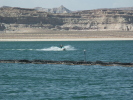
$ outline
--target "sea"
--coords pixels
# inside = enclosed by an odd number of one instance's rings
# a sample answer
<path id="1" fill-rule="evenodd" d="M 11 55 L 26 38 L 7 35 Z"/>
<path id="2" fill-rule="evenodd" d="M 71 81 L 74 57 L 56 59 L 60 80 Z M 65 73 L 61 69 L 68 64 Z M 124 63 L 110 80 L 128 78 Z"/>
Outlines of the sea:
<path id="1" fill-rule="evenodd" d="M 30 64 L 8 63 L 0 63 L 0 100 L 133 100 L 133 67 L 119 66 L 112 66 L 90 65 L 74 65 L 52 64 Z M 0 60 L 43 60 L 64 61 L 68 60 L 71 61 L 92 61 L 115 62 L 128 62 L 133 63 L 133 41 L 40 41 L 36 42 L 31 41 L 29 42 L 0 42 Z M 64 52 L 60 47 L 62 44 L 66 50 Z"/>

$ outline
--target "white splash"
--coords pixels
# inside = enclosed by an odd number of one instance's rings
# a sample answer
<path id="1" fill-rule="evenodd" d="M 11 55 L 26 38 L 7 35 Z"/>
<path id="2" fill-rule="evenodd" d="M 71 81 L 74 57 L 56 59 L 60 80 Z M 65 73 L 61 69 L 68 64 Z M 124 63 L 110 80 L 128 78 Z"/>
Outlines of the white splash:
<path id="1" fill-rule="evenodd" d="M 64 51 L 63 48 L 62 48 L 55 46 L 50 46 L 52 47 L 41 49 L 36 49 L 39 51 Z M 77 50 L 75 48 L 70 45 L 67 45 L 63 47 L 66 49 L 64 50 L 68 51 Z"/>
<path id="2" fill-rule="evenodd" d="M 48 48 L 38 49 L 0 49 L 1 50 L 6 50 L 19 51 L 64 51 L 64 49 L 67 51 L 71 51 L 76 50 L 73 46 L 69 45 L 64 46 L 63 48 L 61 48 L 57 46 L 52 46 Z"/>
<path id="3" fill-rule="evenodd" d="M 73 46 L 69 45 L 67 45 L 63 47 L 67 50 L 76 50 Z"/>

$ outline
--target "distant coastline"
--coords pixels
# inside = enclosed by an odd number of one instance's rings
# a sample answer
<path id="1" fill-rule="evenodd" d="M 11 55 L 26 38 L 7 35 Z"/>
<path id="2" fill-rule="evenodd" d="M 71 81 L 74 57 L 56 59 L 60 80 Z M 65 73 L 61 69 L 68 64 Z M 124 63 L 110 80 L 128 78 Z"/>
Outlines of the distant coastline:
<path id="1" fill-rule="evenodd" d="M 52 10 L 51 11 L 53 12 L 44 12 L 46 11 L 41 8 L 33 9 L 22 8 L 16 7 L 0 7 L 0 31 L 6 32 L 18 32 L 22 30 L 24 27 L 26 30 L 26 31 L 30 29 L 39 30 L 37 29 L 48 30 L 52 30 L 59 31 L 57 30 L 64 31 L 126 31 L 133 31 L 133 10 L 129 9 L 130 10 L 118 9 L 103 9 L 87 10 L 72 12 L 63 6 L 60 7 Z"/>
<path id="2" fill-rule="evenodd" d="M 31 9 L 15 7 L 0 7 L 0 41 L 79 41 L 108 40 L 133 40 L 133 10 L 129 9 L 106 9 L 86 10 L 82 11 L 72 12 L 69 13 L 69 10 L 63 6 L 60 7 L 51 11 L 55 11 L 52 13 L 47 12 L 38 10 L 41 8 L 35 9 Z M 57 13 L 53 13 L 55 12 L 56 9 Z"/>

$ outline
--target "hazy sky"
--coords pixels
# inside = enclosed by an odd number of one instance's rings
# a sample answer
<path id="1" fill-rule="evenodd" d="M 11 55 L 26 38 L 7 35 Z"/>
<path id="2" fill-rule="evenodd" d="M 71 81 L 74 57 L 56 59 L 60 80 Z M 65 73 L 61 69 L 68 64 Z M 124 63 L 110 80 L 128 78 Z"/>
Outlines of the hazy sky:
<path id="1" fill-rule="evenodd" d="M 87 10 L 101 8 L 107 8 L 122 7 L 133 7 L 133 0 L 0 0 L 0 7 L 3 6 L 19 7 L 26 8 L 42 7 L 45 8 L 53 8 L 58 7 L 62 5 L 69 9 L 73 11 L 76 10 Z"/>

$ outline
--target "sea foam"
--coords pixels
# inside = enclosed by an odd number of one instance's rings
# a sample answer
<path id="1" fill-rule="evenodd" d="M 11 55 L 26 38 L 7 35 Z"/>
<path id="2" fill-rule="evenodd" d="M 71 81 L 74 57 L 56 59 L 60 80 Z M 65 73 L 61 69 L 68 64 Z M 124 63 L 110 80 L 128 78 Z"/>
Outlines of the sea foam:
<path id="1" fill-rule="evenodd" d="M 40 49 L 36 49 L 39 51 L 63 51 L 63 49 L 57 46 L 51 46 L 51 47 Z M 65 45 L 67 46 L 64 46 L 65 50 L 70 51 L 76 50 L 73 46 L 69 45 Z"/>

